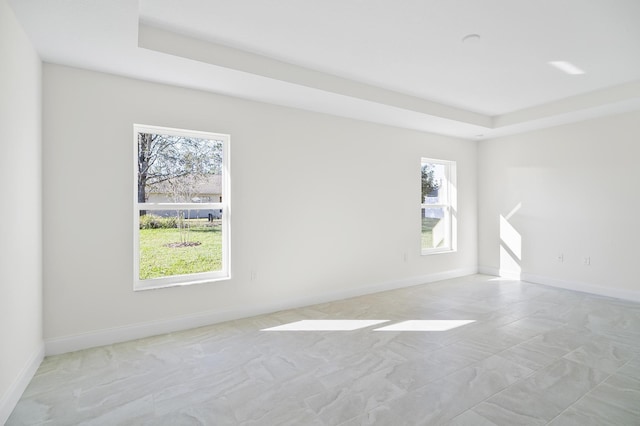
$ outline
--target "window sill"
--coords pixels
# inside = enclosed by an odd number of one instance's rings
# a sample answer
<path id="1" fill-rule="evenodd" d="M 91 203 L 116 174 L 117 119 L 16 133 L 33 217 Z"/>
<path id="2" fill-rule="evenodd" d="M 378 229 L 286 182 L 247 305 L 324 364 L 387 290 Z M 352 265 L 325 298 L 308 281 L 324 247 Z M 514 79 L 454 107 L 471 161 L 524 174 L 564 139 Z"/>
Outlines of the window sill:
<path id="1" fill-rule="evenodd" d="M 205 277 L 191 277 L 191 279 L 177 280 L 171 280 L 164 278 L 144 280 L 134 282 L 134 291 L 142 291 L 187 286 L 210 283 L 224 281 L 231 279 L 231 275 L 223 275 L 225 276 Z"/>
<path id="2" fill-rule="evenodd" d="M 448 249 L 422 249 L 421 254 L 423 256 L 435 255 L 440 254 L 456 253 L 458 251 L 455 249 L 446 248 Z"/>

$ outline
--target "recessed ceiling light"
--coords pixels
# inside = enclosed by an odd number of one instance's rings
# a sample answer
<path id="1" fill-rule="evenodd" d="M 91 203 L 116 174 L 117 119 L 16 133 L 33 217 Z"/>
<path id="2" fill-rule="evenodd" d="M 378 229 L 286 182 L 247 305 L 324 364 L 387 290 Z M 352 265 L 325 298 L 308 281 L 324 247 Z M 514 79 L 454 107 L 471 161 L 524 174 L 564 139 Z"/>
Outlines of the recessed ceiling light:
<path id="1" fill-rule="evenodd" d="M 584 71 L 571 63 L 566 61 L 550 61 L 549 64 L 566 73 L 572 75 L 576 75 L 585 74 L 585 71 Z"/>
<path id="2" fill-rule="evenodd" d="M 479 34 L 468 34 L 462 38 L 462 42 L 466 44 L 474 44 L 479 42 L 481 37 L 480 36 Z"/>

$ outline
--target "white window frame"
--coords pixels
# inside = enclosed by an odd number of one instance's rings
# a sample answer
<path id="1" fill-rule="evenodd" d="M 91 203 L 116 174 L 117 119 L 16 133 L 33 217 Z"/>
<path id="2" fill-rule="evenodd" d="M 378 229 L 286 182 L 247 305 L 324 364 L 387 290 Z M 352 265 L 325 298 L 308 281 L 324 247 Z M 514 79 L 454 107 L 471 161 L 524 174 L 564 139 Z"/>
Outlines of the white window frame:
<path id="1" fill-rule="evenodd" d="M 455 252 L 457 249 L 457 221 L 456 217 L 457 201 L 456 172 L 456 161 L 437 159 L 422 157 L 420 165 L 420 171 L 425 163 L 427 163 L 444 166 L 444 174 L 440 189 L 439 196 L 440 203 L 436 204 L 427 204 L 423 198 L 420 208 L 420 240 L 421 254 L 426 255 Z M 445 229 L 445 243 L 442 247 L 430 248 L 426 248 L 422 247 L 422 216 L 424 208 L 442 208 L 444 212 L 443 218 Z"/>
<path id="2" fill-rule="evenodd" d="M 229 151 L 230 135 L 206 132 L 146 125 L 134 124 L 133 141 L 133 156 L 134 162 L 133 187 L 134 271 L 134 291 L 163 288 L 226 280 L 231 278 L 230 265 L 230 179 L 229 167 L 230 163 Z M 138 203 L 138 196 L 138 137 L 139 133 L 147 133 L 217 140 L 222 141 L 222 176 L 221 181 L 222 201 L 211 203 Z M 207 209 L 222 210 L 222 265 L 221 270 L 215 271 L 155 278 L 143 280 L 139 279 L 140 259 L 139 234 L 139 210 L 155 211 L 162 210 L 178 210 L 181 209 Z"/>

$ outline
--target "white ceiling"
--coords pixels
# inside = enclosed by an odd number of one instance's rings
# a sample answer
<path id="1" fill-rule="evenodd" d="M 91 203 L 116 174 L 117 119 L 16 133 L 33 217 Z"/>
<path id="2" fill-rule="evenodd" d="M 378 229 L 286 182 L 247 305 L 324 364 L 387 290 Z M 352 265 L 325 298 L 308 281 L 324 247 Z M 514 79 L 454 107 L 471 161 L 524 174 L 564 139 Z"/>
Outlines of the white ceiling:
<path id="1" fill-rule="evenodd" d="M 640 0 L 224 0 L 9 0 L 43 60 L 299 108 L 465 138 L 488 138 L 640 108 Z M 582 75 L 568 75 L 548 65 L 550 61 L 569 61 L 586 72 Z M 470 34 L 479 34 L 479 41 L 465 44 L 461 39 Z"/>

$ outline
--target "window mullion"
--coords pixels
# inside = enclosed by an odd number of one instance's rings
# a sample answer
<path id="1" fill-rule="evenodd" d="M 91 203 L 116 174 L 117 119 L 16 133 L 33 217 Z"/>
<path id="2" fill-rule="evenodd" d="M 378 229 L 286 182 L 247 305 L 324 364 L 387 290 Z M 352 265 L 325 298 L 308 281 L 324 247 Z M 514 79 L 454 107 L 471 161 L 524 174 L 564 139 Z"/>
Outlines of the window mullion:
<path id="1" fill-rule="evenodd" d="M 138 203 L 138 210 L 147 210 L 151 211 L 156 210 L 186 210 L 188 209 L 193 210 L 216 209 L 221 209 L 224 207 L 224 203 Z"/>

